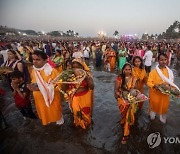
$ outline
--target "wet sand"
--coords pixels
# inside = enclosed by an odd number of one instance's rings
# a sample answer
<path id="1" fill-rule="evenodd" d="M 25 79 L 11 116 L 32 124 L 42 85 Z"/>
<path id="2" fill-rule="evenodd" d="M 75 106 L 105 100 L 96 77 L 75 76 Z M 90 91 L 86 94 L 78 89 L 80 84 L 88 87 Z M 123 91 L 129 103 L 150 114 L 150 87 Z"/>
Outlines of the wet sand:
<path id="1" fill-rule="evenodd" d="M 57 154 L 61 153 L 70 154 L 80 154 L 89 153 L 87 154 L 122 153 L 136 153 L 140 154 L 149 153 L 165 153 L 169 154 L 180 153 L 180 144 L 171 144 L 162 142 L 159 146 L 153 149 L 149 148 L 147 141 L 148 135 L 154 132 L 160 132 L 162 137 L 180 137 L 180 105 L 176 105 L 171 99 L 170 107 L 168 113 L 167 124 L 162 124 L 157 117 L 153 122 L 149 118 L 147 112 L 148 104 L 147 100 L 144 104 L 143 109 L 136 114 L 136 120 L 135 125 L 131 127 L 130 137 L 126 145 L 122 145 L 121 142 L 123 128 L 120 124 L 120 114 L 113 91 L 114 87 L 114 82 L 117 75 L 115 73 L 111 73 L 99 70 L 96 70 L 91 66 L 95 84 L 95 93 L 93 115 L 93 125 L 87 130 L 83 130 L 80 128 L 75 128 L 73 125 L 73 118 L 67 104 L 63 101 L 63 113 L 65 121 L 65 125 L 59 126 L 54 123 L 43 127 L 40 120 L 29 120 L 31 119 L 24 120 L 19 112 L 16 108 L 13 102 L 13 99 L 6 84 L 0 84 L 6 91 L 6 95 L 3 100 L 0 100 L 2 108 L 3 114 L 8 124 L 8 128 L 0 131 L 0 153 L 2 154 L 6 153 L 19 154 L 45 154 L 43 153 L 52 154 Z M 175 82 L 180 88 L 180 77 L 177 77 L 177 71 L 174 70 L 176 75 Z M 145 91 L 147 95 L 148 91 L 146 86 Z"/>

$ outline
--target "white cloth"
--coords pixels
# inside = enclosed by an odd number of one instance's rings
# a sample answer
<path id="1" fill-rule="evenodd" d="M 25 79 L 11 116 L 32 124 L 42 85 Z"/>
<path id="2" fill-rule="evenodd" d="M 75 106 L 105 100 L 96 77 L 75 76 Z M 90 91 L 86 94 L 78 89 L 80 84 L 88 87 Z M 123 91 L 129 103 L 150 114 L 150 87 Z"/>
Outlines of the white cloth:
<path id="1" fill-rule="evenodd" d="M 62 115 L 61 119 L 57 121 L 56 122 L 57 125 L 61 125 L 64 124 L 64 120 L 63 115 Z"/>
<path id="2" fill-rule="evenodd" d="M 52 45 L 54 49 L 56 47 L 56 43 L 53 42 Z"/>
<path id="3" fill-rule="evenodd" d="M 150 119 L 153 120 L 155 119 L 156 113 L 152 111 L 150 111 Z"/>
<path id="4" fill-rule="evenodd" d="M 89 47 L 84 47 L 83 50 L 83 57 L 88 58 L 89 58 L 90 51 Z"/>
<path id="5" fill-rule="evenodd" d="M 74 52 L 72 56 L 74 58 L 83 58 L 83 55 L 81 51 L 76 51 L 78 52 Z"/>
<path id="6" fill-rule="evenodd" d="M 145 66 L 151 66 L 152 64 L 152 62 L 153 54 L 151 50 L 148 50 L 145 54 L 143 58 L 145 61 L 145 63 L 144 61 Z"/>
<path id="7" fill-rule="evenodd" d="M 160 115 L 159 118 L 162 123 L 166 123 L 166 118 L 167 120 L 166 114 L 162 115 Z"/>
<path id="8" fill-rule="evenodd" d="M 1 50 L 0 53 L 1 55 L 2 53 L 4 61 L 5 63 L 8 59 L 8 50 Z"/>
<path id="9" fill-rule="evenodd" d="M 156 67 L 156 70 L 159 75 L 163 81 L 178 89 L 180 92 L 180 89 L 172 82 L 174 82 L 174 78 L 173 73 L 166 65 L 166 67 L 168 71 L 169 78 L 168 78 L 165 76 L 163 74 L 159 68 L 159 63 Z"/>
<path id="10" fill-rule="evenodd" d="M 39 68 L 36 68 L 33 64 L 33 68 L 38 71 L 44 70 L 44 71 L 47 76 L 50 75 L 51 75 L 53 69 L 49 63 L 46 63 L 43 67 Z"/>
<path id="11" fill-rule="evenodd" d="M 39 71 L 44 70 L 44 71 L 47 76 L 50 75 L 51 75 L 52 71 L 52 67 L 47 63 L 42 67 L 40 68 L 35 68 L 37 67 L 33 66 L 35 72 L 35 76 L 38 87 L 43 96 L 46 106 L 49 107 L 52 102 L 54 99 L 54 87 L 53 83 L 50 82 L 51 78 L 50 78 L 48 82 L 44 81 Z"/>

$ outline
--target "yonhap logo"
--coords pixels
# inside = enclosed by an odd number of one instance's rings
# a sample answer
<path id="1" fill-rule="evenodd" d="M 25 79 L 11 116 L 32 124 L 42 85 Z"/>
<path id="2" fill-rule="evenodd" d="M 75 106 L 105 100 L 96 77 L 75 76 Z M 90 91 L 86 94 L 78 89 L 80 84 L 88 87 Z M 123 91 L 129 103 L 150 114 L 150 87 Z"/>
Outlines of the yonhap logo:
<path id="1" fill-rule="evenodd" d="M 154 132 L 156 133 L 151 133 L 147 138 L 147 142 L 150 148 L 152 148 L 152 149 L 160 145 L 161 141 L 161 136 L 159 132 Z M 165 144 L 180 144 L 180 138 L 178 137 L 162 137 L 162 141 L 163 140 Z"/>
<path id="2" fill-rule="evenodd" d="M 159 132 L 154 132 L 156 133 L 151 133 L 147 138 L 147 142 L 150 148 L 152 148 L 152 149 L 160 145 L 161 141 L 161 137 Z"/>

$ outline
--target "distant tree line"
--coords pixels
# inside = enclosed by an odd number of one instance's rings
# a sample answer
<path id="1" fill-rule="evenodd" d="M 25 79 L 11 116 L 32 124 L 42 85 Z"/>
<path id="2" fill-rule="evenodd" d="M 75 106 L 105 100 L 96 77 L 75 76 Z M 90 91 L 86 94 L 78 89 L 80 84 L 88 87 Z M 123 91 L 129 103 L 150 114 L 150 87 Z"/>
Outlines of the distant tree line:
<path id="1" fill-rule="evenodd" d="M 176 21 L 166 29 L 166 31 L 161 34 L 157 35 L 159 34 L 150 34 L 144 33 L 141 38 L 143 40 L 154 40 L 169 39 L 175 39 L 180 38 L 180 22 L 178 21 Z M 113 34 L 113 36 L 118 37 L 119 37 L 120 34 L 119 33 L 116 29 Z"/>
<path id="2" fill-rule="evenodd" d="M 146 33 L 143 34 L 142 37 L 143 40 L 154 40 L 169 39 L 176 39 L 180 38 L 180 22 L 178 21 L 176 21 L 166 29 L 166 31 L 161 34 L 158 35 L 158 34 L 153 35 L 153 34 L 150 35 Z"/>
<path id="3" fill-rule="evenodd" d="M 54 31 L 47 33 L 48 35 L 55 36 L 60 36 L 73 37 L 78 37 L 79 35 L 79 33 L 72 30 L 68 30 L 68 31 L 65 32 L 67 33 L 60 31 Z"/>
<path id="4" fill-rule="evenodd" d="M 39 31 L 37 32 L 33 30 L 22 30 L 18 29 L 10 28 L 9 27 L 0 25 L 0 35 L 5 35 L 5 34 L 10 32 L 15 34 L 16 35 L 26 34 L 29 35 L 43 35 L 45 34 L 43 32 Z M 74 37 L 79 37 L 79 33 L 74 31 L 75 30 L 69 30 L 65 32 L 61 31 L 53 31 L 49 32 L 46 34 L 44 35 L 58 36 Z"/>

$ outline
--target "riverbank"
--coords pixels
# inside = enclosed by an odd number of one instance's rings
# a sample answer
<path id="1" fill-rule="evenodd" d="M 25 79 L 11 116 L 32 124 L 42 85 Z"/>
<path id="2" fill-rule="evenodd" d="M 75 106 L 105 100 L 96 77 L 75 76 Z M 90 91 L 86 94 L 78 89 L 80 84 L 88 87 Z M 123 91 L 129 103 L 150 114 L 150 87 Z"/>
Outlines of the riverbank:
<path id="1" fill-rule="evenodd" d="M 83 130 L 79 128 L 75 128 L 73 125 L 73 118 L 67 104 L 63 102 L 63 112 L 65 123 L 61 126 L 59 126 L 54 123 L 43 127 L 40 120 L 29 120 L 31 119 L 24 120 L 14 104 L 10 91 L 5 84 L 0 83 L 6 91 L 6 95 L 3 102 L 1 100 L 3 114 L 8 124 L 8 128 L 1 131 L 0 134 L 0 153 L 24 154 L 32 154 L 36 153 L 40 154 L 48 153 L 46 154 L 73 153 L 86 154 L 123 153 L 155 153 L 176 154 L 180 153 L 180 148 L 179 144 L 166 144 L 163 142 L 157 147 L 153 149 L 149 148 L 147 141 L 148 135 L 154 132 L 159 132 L 162 137 L 180 137 L 180 106 L 177 106 L 171 99 L 170 107 L 168 113 L 168 117 L 166 125 L 161 123 L 158 118 L 152 121 L 149 118 L 147 112 L 148 102 L 146 101 L 141 112 L 137 112 L 135 125 L 131 129 L 131 134 L 127 144 L 123 145 L 121 144 L 122 132 L 123 128 L 120 124 L 120 114 L 114 94 L 113 95 L 114 82 L 117 75 L 113 73 L 97 70 L 91 65 L 91 69 L 93 74 L 95 85 L 95 93 L 93 115 L 93 125 L 87 130 Z M 175 69 L 172 70 L 175 72 L 175 82 L 180 88 L 180 77 Z M 145 92 L 147 95 L 148 91 L 146 86 Z"/>

